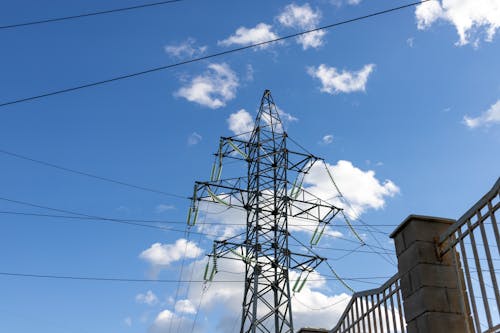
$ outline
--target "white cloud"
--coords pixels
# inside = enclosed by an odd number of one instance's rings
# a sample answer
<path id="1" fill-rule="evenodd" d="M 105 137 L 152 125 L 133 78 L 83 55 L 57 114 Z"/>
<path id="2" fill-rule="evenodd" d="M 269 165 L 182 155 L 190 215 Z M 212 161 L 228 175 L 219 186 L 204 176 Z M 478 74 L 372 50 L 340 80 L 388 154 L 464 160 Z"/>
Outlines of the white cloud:
<path id="1" fill-rule="evenodd" d="M 254 123 L 253 118 L 250 113 L 244 109 L 243 109 L 231 114 L 227 120 L 228 125 L 230 130 L 236 135 L 247 133 L 244 137 L 249 137 L 249 132 L 253 131 Z"/>
<path id="2" fill-rule="evenodd" d="M 225 106 L 227 101 L 234 99 L 236 95 L 236 91 L 239 85 L 239 81 L 235 72 L 225 63 L 213 63 L 208 66 L 208 70 L 204 74 L 194 77 L 189 84 L 179 89 L 175 94 L 188 100 L 213 109 L 219 108 Z"/>
<path id="3" fill-rule="evenodd" d="M 362 1 L 360 0 L 347 0 L 347 3 L 350 5 L 357 5 Z"/>
<path id="4" fill-rule="evenodd" d="M 324 135 L 321 141 L 324 144 L 331 144 L 333 141 L 333 135 L 329 134 L 325 135 Z"/>
<path id="5" fill-rule="evenodd" d="M 183 313 L 190 314 L 194 314 L 196 313 L 196 309 L 193 303 L 188 299 L 184 299 L 176 302 L 175 307 L 176 314 L 177 313 Z"/>
<path id="6" fill-rule="evenodd" d="M 175 207 L 174 205 L 166 204 L 160 204 L 155 207 L 156 214 L 157 213 L 163 213 L 167 211 L 175 209 Z"/>
<path id="7" fill-rule="evenodd" d="M 202 139 L 202 136 L 199 134 L 195 132 L 194 132 L 190 134 L 187 141 L 188 145 L 195 145 L 199 143 Z"/>
<path id="8" fill-rule="evenodd" d="M 191 58 L 195 56 L 199 56 L 205 53 L 207 49 L 207 46 L 196 46 L 196 40 L 192 38 L 188 38 L 187 40 L 179 44 L 175 45 L 168 45 L 164 47 L 165 52 L 174 57 L 179 58 L 187 57 Z"/>
<path id="9" fill-rule="evenodd" d="M 313 48 L 317 48 L 323 45 L 323 37 L 326 33 L 322 30 L 316 30 L 318 31 L 313 31 L 309 33 L 302 35 L 298 37 L 298 41 L 302 46 L 304 50 L 308 49 L 309 47 Z"/>
<path id="10" fill-rule="evenodd" d="M 331 94 L 348 93 L 359 91 L 365 91 L 369 75 L 371 74 L 375 66 L 374 64 L 367 64 L 360 70 L 351 72 L 344 70 L 340 72 L 334 67 L 328 67 L 327 65 L 321 64 L 316 68 L 312 67 L 308 68 L 309 75 L 320 80 L 322 85 L 321 91 Z"/>
<path id="11" fill-rule="evenodd" d="M 176 241 L 175 244 L 167 244 L 155 243 L 151 245 L 151 247 L 143 251 L 139 256 L 142 259 L 154 266 L 167 266 L 173 262 L 177 261 L 183 258 L 198 258 L 204 251 L 193 242 L 182 238 Z"/>
<path id="12" fill-rule="evenodd" d="M 411 48 L 415 47 L 414 46 L 414 37 L 409 37 L 406 41 L 407 45 Z"/>
<path id="13" fill-rule="evenodd" d="M 298 121 L 299 119 L 292 115 L 288 113 L 287 113 L 278 107 L 277 106 L 277 111 L 280 117 L 281 121 L 285 123 L 294 122 Z"/>
<path id="14" fill-rule="evenodd" d="M 471 128 L 475 128 L 483 126 L 487 127 L 496 124 L 500 124 L 500 100 L 499 100 L 480 115 L 476 117 L 472 117 L 464 116 L 463 122 L 467 127 Z"/>
<path id="15" fill-rule="evenodd" d="M 253 81 L 254 79 L 254 69 L 252 65 L 251 64 L 247 64 L 246 68 L 246 72 L 245 79 L 247 81 Z"/>
<path id="16" fill-rule="evenodd" d="M 321 12 L 319 9 L 313 10 L 308 3 L 301 6 L 294 4 L 287 5 L 282 13 L 277 18 L 282 25 L 286 27 L 302 30 L 308 30 L 316 28 L 321 18 Z M 298 37 L 297 42 L 302 45 L 303 49 L 305 50 L 311 47 L 316 48 L 323 45 L 323 38 L 326 32 L 322 30 L 318 30 Z"/>
<path id="17" fill-rule="evenodd" d="M 150 290 L 148 290 L 145 294 L 139 293 L 141 294 L 136 295 L 135 300 L 136 298 L 136 302 L 149 305 L 152 306 L 157 304 L 158 303 L 158 299 L 156 295 Z"/>
<path id="18" fill-rule="evenodd" d="M 126 317 L 123 321 L 123 322 L 127 327 L 131 327 L 132 325 L 132 319 L 130 317 Z"/>
<path id="19" fill-rule="evenodd" d="M 244 109 L 240 109 L 238 112 L 231 114 L 227 120 L 229 128 L 235 135 L 246 133 L 242 138 L 249 138 L 250 134 L 254 127 L 254 120 L 251 114 Z M 284 111 L 278 107 L 276 107 L 282 123 L 285 125 L 288 123 L 298 121 L 298 118 Z M 276 131 L 281 132 L 283 129 L 280 125 L 275 128 Z M 263 120 L 269 123 L 269 119 L 264 114 Z"/>
<path id="20" fill-rule="evenodd" d="M 149 330 L 150 333 L 163 333 L 172 331 L 181 332 L 190 332 L 193 324 L 192 320 L 178 315 L 168 310 L 163 310 L 158 314 Z M 195 332 L 200 332 L 199 328 L 195 327 Z"/>
<path id="21" fill-rule="evenodd" d="M 332 200 L 335 205 L 345 208 L 349 215 L 353 217 L 361 215 L 368 209 L 379 209 L 383 208 L 388 197 L 392 197 L 399 193 L 399 188 L 390 180 L 381 181 L 375 177 L 375 172 L 372 170 L 364 171 L 356 167 L 349 161 L 341 160 L 335 165 L 327 165 L 337 184 L 345 197 L 354 209 L 347 207 L 337 199 Z M 311 186 L 306 189 L 321 198 L 330 198 L 334 189 L 333 185 L 323 165 L 319 164 L 315 164 L 305 179 L 305 183 Z"/>
<path id="22" fill-rule="evenodd" d="M 229 46 L 234 44 L 239 45 L 246 45 L 255 44 L 274 39 L 278 38 L 278 35 L 271 31 L 272 26 L 264 23 L 259 23 L 256 27 L 252 28 L 248 28 L 242 27 L 238 28 L 235 33 L 226 39 L 218 42 L 219 45 L 225 46 Z M 258 47 L 263 49 L 271 45 L 269 44 L 265 44 Z"/>
<path id="23" fill-rule="evenodd" d="M 419 29 L 425 29 L 431 26 L 435 22 L 439 20 L 446 21 L 454 25 L 459 37 L 458 45 L 465 45 L 472 41 L 476 46 L 483 34 L 486 41 L 492 41 L 495 34 L 500 25 L 500 2 L 497 0 L 443 0 L 439 1 L 432 1 L 421 4 L 416 8 L 415 13 L 417 20 L 417 25 Z"/>
<path id="24" fill-rule="evenodd" d="M 293 4 L 287 5 L 282 13 L 278 17 L 278 21 L 283 25 L 287 27 L 295 27 L 306 28 L 311 27 L 317 24 L 321 17 L 321 13 L 319 10 L 313 11 L 309 4 L 307 3 L 301 6 Z"/>
<path id="25" fill-rule="evenodd" d="M 207 315 L 216 311 L 218 315 L 217 332 L 224 333 L 234 333 L 234 324 L 239 325 L 241 316 L 241 304 L 243 296 L 243 282 L 232 283 L 223 281 L 244 281 L 244 265 L 242 261 L 230 260 L 217 260 L 219 272 L 215 275 L 214 282 L 204 294 L 201 304 L 201 310 Z M 309 277 L 308 281 L 300 293 L 296 293 L 292 299 L 295 327 L 315 327 L 319 325 L 329 328 L 333 326 L 342 313 L 350 297 L 344 293 L 336 295 L 330 295 L 322 290 L 328 290 L 325 277 L 314 271 Z M 199 304 L 203 285 L 200 283 L 191 285 L 188 298 L 192 304 Z M 202 277 L 206 260 L 200 260 L 192 263 L 186 274 L 190 274 L 192 269 L 194 273 L 194 280 Z M 290 270 L 290 280 L 295 281 L 299 273 Z M 313 308 L 319 310 L 311 310 Z"/>

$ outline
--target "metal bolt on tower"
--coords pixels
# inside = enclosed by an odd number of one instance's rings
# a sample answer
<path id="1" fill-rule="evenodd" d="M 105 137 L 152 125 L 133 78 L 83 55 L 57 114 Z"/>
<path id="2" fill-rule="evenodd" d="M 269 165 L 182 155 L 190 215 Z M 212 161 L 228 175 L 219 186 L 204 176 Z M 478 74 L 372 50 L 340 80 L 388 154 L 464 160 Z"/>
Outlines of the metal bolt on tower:
<path id="1" fill-rule="evenodd" d="M 321 159 L 305 151 L 291 151 L 287 146 L 288 136 L 283 127 L 280 116 L 269 90 L 265 90 L 252 132 L 229 137 L 222 136 L 209 181 L 195 183 L 191 206 L 188 215 L 188 225 L 195 225 L 198 213 L 199 202 L 204 201 L 215 203 L 246 212 L 246 231 L 244 241 L 235 237 L 223 240 L 216 240 L 205 271 L 205 279 L 212 280 L 217 271 L 217 258 L 224 258 L 245 261 L 245 276 L 240 333 L 294 333 L 291 300 L 293 292 L 298 292 L 304 285 L 308 276 L 325 259 L 309 251 L 312 254 L 291 252 L 288 243 L 296 239 L 289 232 L 289 221 L 309 221 L 314 231 L 310 242 L 311 246 L 317 244 L 325 228 L 340 211 L 340 209 L 308 192 L 302 185 L 305 176 L 315 162 Z M 247 167 L 247 175 L 243 177 L 221 179 L 223 163 L 225 159 L 241 160 Z M 290 289 L 290 271 L 297 271 L 298 277 Z"/>

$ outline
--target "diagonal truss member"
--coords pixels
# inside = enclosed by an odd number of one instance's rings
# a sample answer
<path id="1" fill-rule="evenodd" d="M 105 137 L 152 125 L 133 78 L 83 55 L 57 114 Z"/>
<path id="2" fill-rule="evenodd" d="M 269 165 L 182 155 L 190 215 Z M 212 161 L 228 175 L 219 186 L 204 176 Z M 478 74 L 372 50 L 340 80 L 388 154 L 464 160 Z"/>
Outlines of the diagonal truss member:
<path id="1" fill-rule="evenodd" d="M 269 90 L 265 90 L 252 132 L 230 137 L 222 137 L 209 181 L 195 183 L 191 206 L 188 215 L 188 225 L 193 226 L 196 222 L 200 201 L 206 201 L 246 211 L 246 238 L 238 242 L 234 237 L 226 240 L 216 240 L 205 271 L 205 279 L 212 280 L 217 270 L 217 258 L 241 260 L 245 263 L 245 280 L 240 333 L 294 333 L 291 303 L 291 291 L 300 291 L 304 285 L 309 274 L 325 259 L 315 254 L 296 253 L 289 250 L 289 219 L 307 220 L 315 223 L 315 230 L 310 242 L 312 246 L 317 244 L 326 227 L 341 209 L 317 197 L 302 187 L 303 179 L 315 162 L 321 159 L 307 152 L 289 150 L 287 146 L 287 134 L 284 130 L 279 114 Z M 239 178 L 221 179 L 224 159 L 240 160 L 247 165 L 247 175 Z M 296 271 L 299 275 L 294 284 L 290 289 L 290 271 Z"/>

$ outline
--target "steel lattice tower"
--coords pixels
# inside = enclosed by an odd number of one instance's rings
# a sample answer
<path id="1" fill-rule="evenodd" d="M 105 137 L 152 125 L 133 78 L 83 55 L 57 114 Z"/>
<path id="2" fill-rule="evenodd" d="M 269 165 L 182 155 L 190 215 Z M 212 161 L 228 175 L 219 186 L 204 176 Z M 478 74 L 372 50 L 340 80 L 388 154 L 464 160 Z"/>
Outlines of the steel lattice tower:
<path id="1" fill-rule="evenodd" d="M 214 241 L 214 246 L 205 271 L 205 279 L 212 280 L 217 270 L 217 258 L 244 260 L 245 266 L 245 276 L 240 333 L 294 333 L 291 302 L 292 297 L 289 276 L 292 270 L 300 274 L 293 286 L 292 291 L 299 291 L 303 287 L 308 275 L 325 259 L 309 251 L 311 254 L 291 252 L 289 248 L 289 241 L 295 239 L 289 232 L 289 219 L 308 220 L 316 227 L 310 242 L 312 246 L 318 242 L 325 228 L 338 213 L 340 209 L 306 191 L 302 186 L 304 177 L 316 161 L 321 159 L 305 151 L 291 151 L 287 146 L 288 136 L 283 127 L 278 110 L 269 91 L 266 90 L 263 95 L 253 130 L 249 133 L 245 133 L 231 137 L 222 137 L 212 170 L 210 182 L 196 182 L 188 217 L 188 225 L 193 226 L 197 219 L 199 202 L 206 201 L 246 211 L 246 231 L 244 240 L 240 240 L 236 237 Z M 235 159 L 247 164 L 247 177 L 221 179 L 223 159 Z"/>

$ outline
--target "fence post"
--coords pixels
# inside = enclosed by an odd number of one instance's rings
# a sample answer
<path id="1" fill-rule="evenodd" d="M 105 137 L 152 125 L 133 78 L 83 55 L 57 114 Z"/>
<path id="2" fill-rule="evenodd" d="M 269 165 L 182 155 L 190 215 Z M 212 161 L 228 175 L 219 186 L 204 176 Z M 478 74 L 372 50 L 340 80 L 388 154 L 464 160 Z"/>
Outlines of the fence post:
<path id="1" fill-rule="evenodd" d="M 462 292 L 462 285 L 457 276 L 453 250 L 440 259 L 436 249 L 436 239 L 455 221 L 450 219 L 415 215 L 410 215 L 395 230 L 390 237 L 394 239 L 398 261 L 398 269 L 400 275 L 404 309 L 408 333 L 441 333 L 445 332 L 466 333 L 466 322 L 461 298 Z"/>

